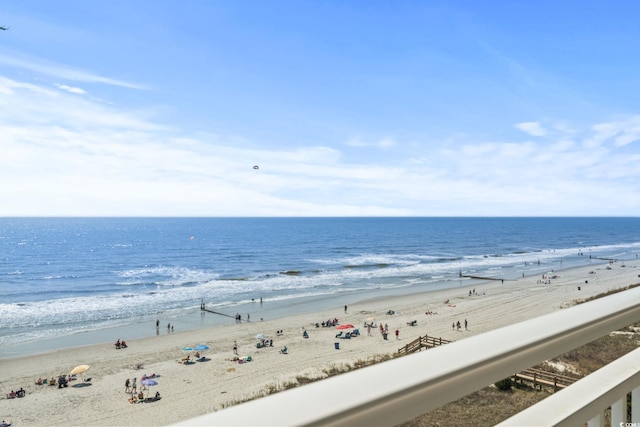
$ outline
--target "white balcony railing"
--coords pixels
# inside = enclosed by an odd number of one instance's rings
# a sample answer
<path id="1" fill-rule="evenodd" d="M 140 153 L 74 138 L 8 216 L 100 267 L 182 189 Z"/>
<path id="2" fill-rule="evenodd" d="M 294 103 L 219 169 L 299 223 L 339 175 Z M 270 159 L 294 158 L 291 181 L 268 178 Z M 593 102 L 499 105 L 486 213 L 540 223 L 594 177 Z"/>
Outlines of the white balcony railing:
<path id="1" fill-rule="evenodd" d="M 392 426 L 411 419 L 520 371 L 594 340 L 612 331 L 640 321 L 640 288 L 635 288 L 593 301 L 445 345 L 364 368 L 258 399 L 179 423 L 185 426 L 352 426 Z M 640 386 L 640 350 L 636 350 L 591 376 L 581 380 L 508 420 L 502 425 L 580 425 L 588 422 L 590 427 L 601 425 L 605 409 L 612 405 L 612 419 L 619 423 L 625 421 L 620 415 L 626 408 L 626 394 L 633 391 L 633 422 L 640 422 L 639 390 Z"/>
<path id="2" fill-rule="evenodd" d="M 611 426 L 623 426 L 627 421 L 627 394 L 632 391 L 632 419 L 636 422 L 640 421 L 640 348 L 639 348 L 561 391 L 499 424 L 500 427 L 510 427 L 540 425 L 549 426 L 565 426 L 570 427 L 582 425 L 587 421 L 590 427 L 603 425 L 604 408 L 611 406 Z"/>

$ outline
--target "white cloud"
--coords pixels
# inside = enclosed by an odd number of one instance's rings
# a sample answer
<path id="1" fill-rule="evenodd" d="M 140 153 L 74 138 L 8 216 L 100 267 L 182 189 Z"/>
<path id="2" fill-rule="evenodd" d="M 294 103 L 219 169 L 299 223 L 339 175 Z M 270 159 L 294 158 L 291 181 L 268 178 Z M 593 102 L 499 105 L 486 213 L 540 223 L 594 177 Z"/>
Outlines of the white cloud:
<path id="1" fill-rule="evenodd" d="M 57 87 L 68 92 L 76 94 L 80 94 L 83 95 L 88 93 L 84 90 L 80 88 L 68 86 L 69 85 L 56 84 Z"/>
<path id="2" fill-rule="evenodd" d="M 513 125 L 518 129 L 530 135 L 535 136 L 544 136 L 548 133 L 546 129 L 542 127 L 542 125 L 538 122 L 524 122 Z"/>
<path id="3" fill-rule="evenodd" d="M 373 147 L 383 149 L 387 149 L 392 147 L 396 145 L 396 141 L 392 138 L 386 137 L 381 139 L 372 141 L 364 141 L 358 138 L 354 138 L 347 141 L 347 146 L 358 147 Z"/>
<path id="4" fill-rule="evenodd" d="M 131 111 L 51 88 L 0 78 L 0 144 L 2 151 L 0 163 L 0 197 L 0 215 L 157 215 L 245 216 L 274 215 L 565 215 L 640 214 L 640 156 L 616 151 L 621 144 L 616 138 L 637 135 L 638 117 L 606 122 L 582 130 L 582 140 L 546 135 L 533 142 L 498 141 L 460 144 L 455 138 L 429 142 L 428 146 L 413 145 L 406 159 L 388 156 L 351 160 L 338 149 L 328 146 L 300 146 L 293 149 L 276 149 L 239 137 L 189 133 L 162 123 L 155 108 Z M 351 146 L 403 147 L 395 139 L 382 138 L 368 142 L 349 140 Z M 592 139 L 604 141 L 595 148 L 579 143 Z"/>
<path id="5" fill-rule="evenodd" d="M 619 147 L 627 145 L 640 140 L 640 115 L 635 115 L 626 117 L 613 121 L 599 123 L 591 127 L 593 135 L 586 139 L 584 143 L 587 147 L 596 147 L 606 143 L 612 141 L 615 146 Z"/>

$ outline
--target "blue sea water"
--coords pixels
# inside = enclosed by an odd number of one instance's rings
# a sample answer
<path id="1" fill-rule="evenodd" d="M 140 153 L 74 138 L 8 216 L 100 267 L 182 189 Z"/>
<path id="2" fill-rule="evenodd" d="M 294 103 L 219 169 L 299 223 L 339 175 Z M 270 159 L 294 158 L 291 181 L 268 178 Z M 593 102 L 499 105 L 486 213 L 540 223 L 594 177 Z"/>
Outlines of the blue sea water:
<path id="1" fill-rule="evenodd" d="M 635 259 L 640 251 L 640 218 L 0 218 L 0 358 L 17 354 L 20 348 L 48 339 L 54 348 L 57 340 L 78 334 L 140 324 L 152 325 L 157 318 L 189 329 L 233 321 L 223 316 L 209 316 L 190 323 L 189 316 L 199 313 L 202 300 L 209 309 L 230 315 L 251 313 L 253 319 L 298 313 L 322 303 L 331 306 L 383 295 L 412 293 L 471 284 L 473 280 L 460 275 L 508 279 L 603 261 L 599 258 Z M 145 327 L 140 335 L 152 335 L 155 331 Z"/>

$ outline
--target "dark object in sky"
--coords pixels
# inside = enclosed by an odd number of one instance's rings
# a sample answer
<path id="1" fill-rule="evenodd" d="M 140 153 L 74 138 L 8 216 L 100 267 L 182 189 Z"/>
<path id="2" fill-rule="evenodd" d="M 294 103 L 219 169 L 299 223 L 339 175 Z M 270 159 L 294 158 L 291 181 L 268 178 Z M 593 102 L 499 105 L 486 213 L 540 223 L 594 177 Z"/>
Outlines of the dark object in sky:
<path id="1" fill-rule="evenodd" d="M 9 30 L 10 27 L 6 26 L 0 26 L 0 30 L 6 31 Z"/>
<path id="2" fill-rule="evenodd" d="M 259 166 L 258 165 L 254 165 L 253 168 L 254 170 L 258 170 L 259 168 Z"/>

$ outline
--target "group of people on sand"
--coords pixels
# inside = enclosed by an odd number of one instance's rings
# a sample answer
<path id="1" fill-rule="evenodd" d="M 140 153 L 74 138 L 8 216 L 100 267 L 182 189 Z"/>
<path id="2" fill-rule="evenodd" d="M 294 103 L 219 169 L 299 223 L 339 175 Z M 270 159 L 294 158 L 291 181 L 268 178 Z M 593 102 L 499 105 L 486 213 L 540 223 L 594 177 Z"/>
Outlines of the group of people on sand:
<path id="1" fill-rule="evenodd" d="M 138 393 L 137 386 L 137 379 L 135 376 L 132 380 L 128 378 L 125 382 L 125 393 L 130 394 L 128 401 L 131 403 L 139 403 L 145 401 L 143 389 L 145 387 L 141 387 L 140 391 Z M 141 381 L 150 378 L 155 378 L 156 374 L 147 375 L 145 374 L 141 377 Z M 161 395 L 157 391 L 153 400 L 159 400 Z M 147 401 L 151 400 L 148 397 Z"/>
<path id="2" fill-rule="evenodd" d="M 132 394 L 136 393 L 137 389 L 137 382 L 136 384 L 137 379 L 138 378 L 134 377 L 132 382 L 129 378 L 125 381 L 125 393 L 132 393 Z"/>
<path id="3" fill-rule="evenodd" d="M 260 339 L 256 344 L 256 348 L 271 347 L 273 347 L 273 339 L 263 338 L 264 339 Z"/>
<path id="4" fill-rule="evenodd" d="M 330 319 L 326 321 L 321 322 L 320 324 L 316 323 L 316 327 L 322 326 L 323 327 L 334 327 L 338 325 L 339 323 L 338 319 L 336 318 L 332 319 Z"/>
<path id="5" fill-rule="evenodd" d="M 115 348 L 117 349 L 121 349 L 126 348 L 128 347 L 127 343 L 123 340 L 118 339 L 115 344 Z"/>
<path id="6" fill-rule="evenodd" d="M 144 401 L 144 393 L 141 391 L 140 391 L 137 396 L 137 398 L 134 392 L 133 391 L 128 399 L 128 401 L 131 403 L 136 403 Z"/>
<path id="7" fill-rule="evenodd" d="M 160 393 L 158 392 L 157 391 L 153 399 L 149 398 L 145 400 L 143 391 L 139 391 L 141 392 L 138 392 L 137 397 L 135 392 L 131 392 L 131 394 L 128 400 L 131 403 L 141 403 L 147 401 L 155 401 L 160 400 Z"/>
<path id="8" fill-rule="evenodd" d="M 52 376 L 50 379 L 44 378 L 38 378 L 35 382 L 36 385 L 44 385 L 48 384 L 52 386 L 54 386 L 57 384 L 57 380 L 56 377 Z"/>
<path id="9" fill-rule="evenodd" d="M 379 328 L 380 332 L 383 337 L 384 340 L 388 340 L 387 339 L 389 331 L 388 328 L 388 324 L 384 324 L 380 323 Z M 396 338 L 399 339 L 399 329 L 396 329 Z"/>
<path id="10" fill-rule="evenodd" d="M 459 320 L 456 322 L 452 323 L 452 329 L 455 330 L 461 331 L 462 325 L 460 321 Z M 468 330 L 468 322 L 466 318 L 464 321 L 464 326 L 465 330 Z"/>
<path id="11" fill-rule="evenodd" d="M 17 391 L 11 390 L 11 392 L 7 394 L 7 399 L 20 398 L 27 396 L 25 391 L 22 387 Z"/>

